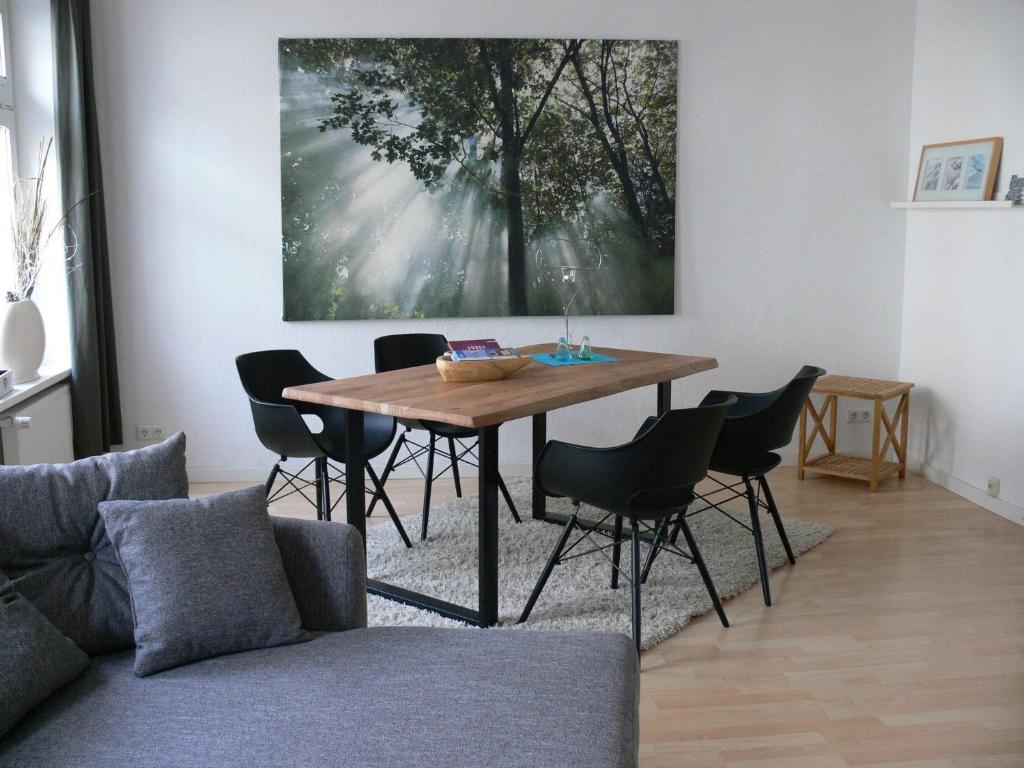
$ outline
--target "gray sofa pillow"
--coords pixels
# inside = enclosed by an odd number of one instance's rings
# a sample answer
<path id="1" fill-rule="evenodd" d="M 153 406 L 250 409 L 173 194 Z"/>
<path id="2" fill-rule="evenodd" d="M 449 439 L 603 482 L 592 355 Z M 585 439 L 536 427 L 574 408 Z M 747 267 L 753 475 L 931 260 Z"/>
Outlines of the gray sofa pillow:
<path id="1" fill-rule="evenodd" d="M 288 582 L 267 509 L 264 489 L 259 486 L 195 500 L 138 501 L 116 501 L 100 503 L 99 510 L 128 579 L 135 625 L 135 674 L 143 676 L 192 661 L 227 653 L 303 641 L 309 637 L 301 628 L 300 616 Z"/>
<path id="2" fill-rule="evenodd" d="M 180 433 L 160 444 L 137 450 L 109 454 L 60 465 L 0 466 L 0 569 L 9 576 L 18 592 L 30 601 L 51 623 L 91 656 L 132 647 L 132 620 L 126 579 L 108 539 L 96 505 L 109 499 L 162 499 L 188 496 L 188 481 L 185 466 L 185 436 Z"/>
<path id="3" fill-rule="evenodd" d="M 0 573 L 0 738 L 33 707 L 44 700 L 52 693 L 80 675 L 89 664 L 89 657 L 55 627 L 12 587 L 8 579 Z"/>

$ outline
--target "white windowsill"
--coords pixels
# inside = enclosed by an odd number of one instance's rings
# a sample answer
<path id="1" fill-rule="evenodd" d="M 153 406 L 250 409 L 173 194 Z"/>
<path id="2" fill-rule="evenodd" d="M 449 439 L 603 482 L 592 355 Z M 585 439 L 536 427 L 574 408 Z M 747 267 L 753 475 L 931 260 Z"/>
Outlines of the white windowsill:
<path id="1" fill-rule="evenodd" d="M 40 377 L 35 380 L 15 385 L 13 391 L 0 398 L 0 412 L 5 411 L 70 378 L 70 369 L 65 368 L 41 371 Z"/>

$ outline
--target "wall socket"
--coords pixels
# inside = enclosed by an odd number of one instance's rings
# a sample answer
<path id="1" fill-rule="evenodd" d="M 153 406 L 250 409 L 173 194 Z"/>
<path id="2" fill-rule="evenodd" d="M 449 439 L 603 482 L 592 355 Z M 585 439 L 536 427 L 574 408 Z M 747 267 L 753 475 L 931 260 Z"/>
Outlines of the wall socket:
<path id="1" fill-rule="evenodd" d="M 847 413 L 847 423 L 868 423 L 871 419 L 871 413 L 870 409 L 850 409 Z"/>
<path id="2" fill-rule="evenodd" d="M 987 492 L 990 497 L 998 498 L 1000 493 L 1000 479 L 997 477 L 989 477 L 987 485 Z"/>
<path id="3" fill-rule="evenodd" d="M 136 441 L 143 442 L 159 441 L 163 440 L 165 432 L 163 427 L 158 425 L 136 425 Z"/>

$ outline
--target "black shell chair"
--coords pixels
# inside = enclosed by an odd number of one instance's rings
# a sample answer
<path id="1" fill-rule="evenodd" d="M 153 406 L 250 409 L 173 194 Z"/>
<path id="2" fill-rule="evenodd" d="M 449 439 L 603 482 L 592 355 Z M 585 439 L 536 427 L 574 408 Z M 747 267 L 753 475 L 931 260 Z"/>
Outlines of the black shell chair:
<path id="1" fill-rule="evenodd" d="M 641 540 L 651 543 L 650 555 L 658 549 L 682 556 L 695 563 L 723 626 L 729 624 L 703 559 L 684 515 L 694 497 L 693 486 L 705 477 L 720 428 L 735 398 L 727 397 L 695 408 L 672 410 L 646 423 L 630 443 L 610 448 L 594 448 L 549 440 L 538 459 L 535 469 L 536 483 L 547 496 L 570 498 L 577 509 L 564 528 L 518 621 L 526 622 L 556 564 L 586 554 L 602 552 L 626 539 L 622 533 L 622 521 L 627 519 L 632 553 L 631 574 L 622 573 L 632 586 L 632 616 L 633 638 L 639 653 L 641 637 Z M 688 553 L 665 539 L 664 534 L 673 519 L 686 538 Z M 585 503 L 607 513 L 599 522 L 580 520 L 579 503 Z M 587 551 L 573 552 L 584 540 L 593 547 Z M 577 529 L 582 535 L 567 547 L 570 538 Z M 611 544 L 594 541 L 595 536 L 611 539 Z M 613 564 L 616 575 L 620 571 L 617 560 Z M 614 525 L 606 523 L 614 516 Z"/>
<path id="2" fill-rule="evenodd" d="M 791 381 L 777 390 L 763 393 L 731 392 L 715 390 L 708 393 L 703 402 L 712 402 L 727 396 L 736 397 L 736 403 L 728 413 L 709 465 L 712 472 L 739 477 L 738 483 L 725 483 L 712 476 L 718 487 L 700 497 L 707 505 L 689 514 L 695 515 L 713 508 L 721 512 L 753 533 L 765 606 L 772 604 L 768 571 L 759 516 L 760 509 L 766 510 L 772 518 L 790 563 L 795 564 L 795 557 L 766 478 L 767 473 L 780 464 L 781 458 L 775 451 L 790 444 L 801 410 L 817 379 L 826 373 L 821 367 L 803 366 Z M 750 519 L 749 528 L 721 506 L 738 498 L 746 498 Z M 674 540 L 679 531 L 674 529 L 669 540 Z M 718 495 L 728 493 L 728 499 Z"/>
<path id="3" fill-rule="evenodd" d="M 282 393 L 286 387 L 328 381 L 330 377 L 315 369 L 298 350 L 260 350 L 236 357 L 236 367 L 249 400 L 256 433 L 262 444 L 280 458 L 274 465 L 266 482 L 268 503 L 297 492 L 316 507 L 318 519 L 330 520 L 333 509 L 330 493 L 330 482 L 343 480 L 343 473 L 331 464 L 345 464 L 346 414 L 344 410 L 316 404 L 283 400 Z M 411 548 L 411 543 L 395 510 L 369 460 L 384 452 L 396 433 L 396 424 L 394 418 L 377 414 L 366 414 L 364 418 L 366 463 L 365 468 L 373 486 L 372 501 L 382 501 L 406 546 Z M 307 458 L 311 461 L 297 473 L 287 472 L 280 463 L 288 458 Z M 321 432 L 313 433 L 302 415 L 316 415 L 324 425 Z M 314 481 L 304 480 L 301 475 L 310 465 L 314 466 Z M 286 482 L 274 494 L 273 487 L 279 476 Z M 309 499 L 305 491 L 315 485 L 316 500 Z M 332 468 L 339 472 L 332 476 Z"/>
<path id="4" fill-rule="evenodd" d="M 462 498 L 459 462 L 476 467 L 477 430 L 439 422 L 398 418 L 398 422 L 404 427 L 395 444 L 381 477 L 381 482 L 386 483 L 392 471 L 410 462 L 414 463 L 424 476 L 425 484 L 422 514 L 421 541 L 427 538 L 432 482 L 451 470 L 457 497 Z M 446 337 L 440 334 L 411 333 L 390 335 L 377 338 L 374 343 L 375 368 L 378 373 L 425 365 L 434 365 L 436 358 L 449 350 Z M 498 480 L 499 488 L 517 523 L 521 522 L 518 512 L 503 480 L 499 473 Z M 428 434 L 428 444 L 416 443 L 409 435 L 414 430 L 425 430 Z M 439 472 L 435 473 L 435 460 L 438 453 L 446 463 Z M 426 454 L 426 468 L 421 467 L 419 459 Z M 447 441 L 447 451 L 438 446 L 438 441 Z M 399 454 L 404 445 L 407 455 L 399 460 Z M 372 514 L 375 502 L 371 502 L 366 515 Z"/>

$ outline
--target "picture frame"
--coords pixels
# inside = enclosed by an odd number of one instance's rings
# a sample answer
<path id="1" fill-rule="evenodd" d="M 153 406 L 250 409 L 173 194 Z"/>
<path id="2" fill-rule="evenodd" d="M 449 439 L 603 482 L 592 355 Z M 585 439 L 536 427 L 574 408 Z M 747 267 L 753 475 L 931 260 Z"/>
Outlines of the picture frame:
<path id="1" fill-rule="evenodd" d="M 279 83 L 283 320 L 302 321 L 564 315 L 567 289 L 572 288 L 574 315 L 673 315 L 675 310 L 679 41 L 670 39 L 399 37 L 279 38 Z M 609 124 L 632 126 L 612 143 L 603 138 Z"/>
<path id="2" fill-rule="evenodd" d="M 992 198 L 1003 141 L 1003 137 L 986 137 L 982 138 L 923 145 L 915 185 L 914 201 L 986 201 Z"/>

